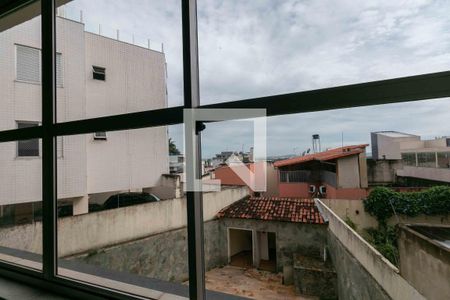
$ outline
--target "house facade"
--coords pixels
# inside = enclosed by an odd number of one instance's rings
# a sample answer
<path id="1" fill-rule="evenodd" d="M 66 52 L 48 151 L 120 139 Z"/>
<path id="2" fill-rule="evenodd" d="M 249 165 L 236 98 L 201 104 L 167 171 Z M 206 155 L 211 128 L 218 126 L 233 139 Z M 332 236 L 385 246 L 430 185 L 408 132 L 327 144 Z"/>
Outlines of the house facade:
<path id="1" fill-rule="evenodd" d="M 167 107 L 166 66 L 164 53 L 148 49 L 87 32 L 83 23 L 57 17 L 57 122 L 63 122 Z M 73 203 L 75 214 L 88 212 L 89 201 L 103 202 L 109 195 L 122 191 L 142 191 L 158 185 L 162 174 L 169 172 L 167 127 L 158 127 L 125 131 L 101 132 L 82 135 L 57 137 L 57 156 L 58 200 Z M 0 113 L 0 130 L 38 126 L 41 121 L 41 89 L 40 16 L 0 33 L 0 99 L 2 106 Z M 0 206 L 42 202 L 41 157 L 42 148 L 40 139 L 0 144 L 0 177 L 3 183 L 0 189 Z"/>
<path id="2" fill-rule="evenodd" d="M 367 194 L 367 189 L 368 185 L 367 176 L 366 151 L 367 144 L 359 145 L 346 146 L 325 151 L 292 158 L 275 162 L 274 165 L 278 171 L 278 189 L 280 197 L 289 197 L 306 198 L 317 197 L 339 199 L 363 199 Z"/>

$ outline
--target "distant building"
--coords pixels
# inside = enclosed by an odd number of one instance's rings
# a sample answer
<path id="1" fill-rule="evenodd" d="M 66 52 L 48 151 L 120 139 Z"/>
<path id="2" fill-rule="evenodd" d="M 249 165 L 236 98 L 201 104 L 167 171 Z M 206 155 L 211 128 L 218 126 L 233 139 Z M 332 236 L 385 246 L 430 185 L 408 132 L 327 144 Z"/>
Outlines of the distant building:
<path id="1" fill-rule="evenodd" d="M 169 160 L 170 173 L 172 174 L 177 173 L 183 173 L 184 171 L 184 162 L 185 164 L 184 156 L 183 154 L 180 154 L 176 155 L 170 155 Z"/>
<path id="2" fill-rule="evenodd" d="M 418 185 L 425 185 L 429 182 L 435 183 L 437 182 L 450 183 L 450 137 L 441 137 L 429 140 L 422 140 L 420 136 L 392 131 L 371 132 L 372 150 L 372 160 L 369 164 L 369 181 L 371 184 L 390 183 L 396 183 L 400 182 Z"/>
<path id="3" fill-rule="evenodd" d="M 278 170 L 279 188 L 279 197 L 292 197 L 305 198 L 319 196 L 324 198 L 345 199 L 360 199 L 366 196 L 368 184 L 367 180 L 366 149 L 367 144 L 342 147 L 325 151 L 292 158 L 275 162 L 274 165 Z"/>
<path id="4" fill-rule="evenodd" d="M 248 186 L 236 173 L 229 165 L 223 165 L 218 167 L 211 171 L 211 179 L 220 179 L 221 185 L 236 186 Z M 278 175 L 273 162 L 266 162 L 266 191 L 262 192 L 257 192 L 257 195 L 268 197 L 277 196 L 279 195 L 278 186 Z M 253 173 L 255 169 L 253 163 L 248 163 L 243 166 L 238 166 L 234 165 L 233 168 L 248 168 Z M 264 174 L 254 174 L 257 176 L 261 176 Z M 249 186 L 249 188 L 252 194 L 253 192 Z"/>
<path id="5" fill-rule="evenodd" d="M 244 163 L 248 163 L 253 161 L 253 148 L 250 148 L 250 152 L 246 152 L 240 151 L 241 152 L 230 151 L 223 151 L 211 159 L 210 160 L 210 166 L 214 168 L 218 167 L 218 166 L 226 164 L 227 160 L 231 159 L 231 162 L 237 162 L 239 161 Z"/>

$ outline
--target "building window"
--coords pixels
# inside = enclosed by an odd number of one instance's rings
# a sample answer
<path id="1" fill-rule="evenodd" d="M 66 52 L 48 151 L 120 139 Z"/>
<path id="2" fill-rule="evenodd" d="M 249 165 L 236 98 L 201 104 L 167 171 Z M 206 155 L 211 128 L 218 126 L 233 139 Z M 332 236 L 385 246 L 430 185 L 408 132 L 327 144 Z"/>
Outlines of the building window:
<path id="1" fill-rule="evenodd" d="M 106 132 L 102 131 L 103 132 L 95 132 L 94 135 L 94 140 L 107 140 L 107 137 Z"/>
<path id="2" fill-rule="evenodd" d="M 402 153 L 401 155 L 403 164 L 407 166 L 416 166 L 416 154 L 414 153 Z"/>
<path id="3" fill-rule="evenodd" d="M 441 168 L 450 168 L 450 152 L 438 152 L 437 155 L 438 163 L 438 167 Z"/>
<path id="4" fill-rule="evenodd" d="M 40 50 L 35 48 L 25 46 L 17 45 L 16 48 L 16 76 L 17 80 L 36 83 L 40 83 Z"/>
<path id="5" fill-rule="evenodd" d="M 423 152 L 421 153 L 417 153 L 418 165 L 420 167 L 426 167 L 435 168 L 436 166 L 436 153 L 434 152 Z"/>
<path id="6" fill-rule="evenodd" d="M 96 66 L 93 66 L 93 79 L 98 80 L 106 81 L 105 80 L 106 76 L 105 72 L 105 68 Z"/>
<path id="7" fill-rule="evenodd" d="M 21 45 L 16 45 L 16 80 L 34 83 L 41 83 L 41 53 L 40 49 L 35 48 Z M 63 62 L 61 53 L 56 53 L 56 72 L 57 86 L 62 88 L 63 84 Z"/>
<path id="8" fill-rule="evenodd" d="M 31 139 L 29 140 L 21 140 L 16 143 L 18 143 L 17 152 L 18 157 L 34 157 L 39 156 L 39 139 Z M 19 129 L 37 126 L 40 124 L 36 122 L 18 122 L 17 124 Z"/>
<path id="9" fill-rule="evenodd" d="M 448 138 L 447 137 L 446 142 L 447 147 L 450 147 L 450 138 Z"/>

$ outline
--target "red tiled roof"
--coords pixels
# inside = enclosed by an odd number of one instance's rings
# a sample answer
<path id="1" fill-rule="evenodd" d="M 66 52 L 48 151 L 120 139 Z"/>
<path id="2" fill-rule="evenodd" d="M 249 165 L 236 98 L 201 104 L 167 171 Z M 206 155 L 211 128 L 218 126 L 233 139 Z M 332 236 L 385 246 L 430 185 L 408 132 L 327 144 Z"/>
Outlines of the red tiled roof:
<path id="1" fill-rule="evenodd" d="M 295 157 L 288 159 L 278 161 L 274 163 L 274 167 L 281 167 L 285 166 L 298 164 L 314 160 L 322 161 L 326 161 L 340 158 L 357 154 L 364 152 L 368 144 L 361 144 L 359 145 L 354 145 L 341 147 L 317 153 L 310 154 L 303 156 Z"/>
<path id="2" fill-rule="evenodd" d="M 255 198 L 251 197 L 240 200 L 221 210 L 217 216 L 220 218 L 230 218 L 251 219 L 275 221 L 281 221 L 299 223 L 324 224 L 324 221 L 319 211 L 315 205 L 313 199 L 284 198 L 272 197 L 268 198 L 264 197 Z"/>

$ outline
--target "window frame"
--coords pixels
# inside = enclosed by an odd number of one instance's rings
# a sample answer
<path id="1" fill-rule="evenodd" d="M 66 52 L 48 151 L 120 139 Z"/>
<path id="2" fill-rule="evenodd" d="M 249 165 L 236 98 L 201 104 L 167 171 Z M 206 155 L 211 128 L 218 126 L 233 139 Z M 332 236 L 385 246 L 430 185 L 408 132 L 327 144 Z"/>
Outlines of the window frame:
<path id="1" fill-rule="evenodd" d="M 42 81 L 42 71 L 41 73 L 42 68 L 42 64 L 41 49 L 35 47 L 22 44 L 18 43 L 14 43 L 15 49 L 15 81 L 25 83 L 40 85 Z M 37 81 L 28 80 L 24 79 L 19 79 L 18 76 L 18 65 L 19 61 L 18 56 L 18 52 L 20 47 L 33 49 L 38 51 L 38 75 L 39 77 Z"/>
<path id="2" fill-rule="evenodd" d="M 183 124 L 183 108 L 262 108 L 267 110 L 267 116 L 283 115 L 327 110 L 423 100 L 450 97 L 450 71 L 432 73 L 300 92 L 247 99 L 208 105 L 200 105 L 199 84 L 197 22 L 197 0 L 181 0 L 183 52 L 184 105 L 175 107 L 59 123 L 56 120 L 56 41 L 56 7 L 55 0 L 41 0 L 41 73 L 42 95 L 42 125 L 35 127 L 0 131 L 0 142 L 7 142 L 37 138 L 42 140 L 42 178 L 43 220 L 43 267 L 42 272 L 0 260 L 0 275 L 8 276 L 24 282 L 81 298 L 100 299 L 139 299 L 135 296 L 104 287 L 98 286 L 59 276 L 57 272 L 57 236 L 56 165 L 57 161 L 56 140 L 58 136 L 92 133 L 98 131 L 113 131 Z M 191 299 L 205 299 L 204 273 L 202 196 L 201 192 L 187 192 L 188 263 L 189 267 L 189 294 Z M 37 0 L 5 0 L 0 5 L 0 19 L 13 12 L 36 4 Z M 191 132 L 196 137 L 194 154 L 200 158 L 201 144 L 201 132 Z"/>
<path id="3" fill-rule="evenodd" d="M 104 81 L 106 81 L 106 69 L 107 68 L 103 67 L 92 65 L 92 76 L 93 80 Z M 98 74 L 102 76 L 104 77 L 102 78 L 95 78 L 97 73 Z M 101 71 L 96 69 L 101 69 L 102 71 L 103 72 L 98 72 Z"/>
<path id="4" fill-rule="evenodd" d="M 18 43 L 15 43 L 15 77 L 14 81 L 25 83 L 38 85 L 42 85 L 42 50 L 39 48 Z M 33 49 L 38 51 L 38 71 L 39 79 L 36 81 L 21 79 L 18 78 L 18 48 L 20 47 Z M 58 52 L 56 54 L 56 58 L 60 57 L 59 58 L 60 72 L 56 72 L 57 80 L 57 88 L 64 88 L 64 59 L 62 53 Z M 57 69 L 58 62 L 56 60 L 55 65 Z M 60 79 L 58 83 L 58 78 Z"/>

